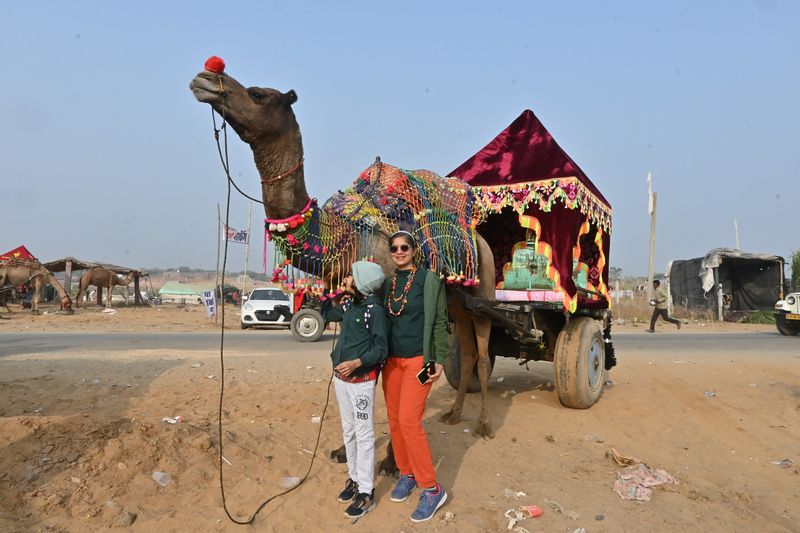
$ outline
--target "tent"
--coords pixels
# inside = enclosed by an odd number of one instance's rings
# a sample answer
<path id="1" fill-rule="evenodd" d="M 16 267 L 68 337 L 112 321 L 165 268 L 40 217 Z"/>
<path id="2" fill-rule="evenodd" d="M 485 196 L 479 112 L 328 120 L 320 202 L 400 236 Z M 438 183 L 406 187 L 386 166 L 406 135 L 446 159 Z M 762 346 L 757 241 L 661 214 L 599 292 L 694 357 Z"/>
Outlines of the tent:
<path id="1" fill-rule="evenodd" d="M 21 245 L 15 248 L 4 254 L 0 255 L 0 261 L 16 260 L 31 261 L 36 261 L 36 259 L 27 249 L 24 245 Z"/>
<path id="2" fill-rule="evenodd" d="M 784 269 L 784 260 L 781 256 L 759 253 L 750 253 L 728 248 L 718 248 L 708 252 L 704 257 L 671 261 L 667 269 L 671 297 L 673 304 L 683 306 L 689 309 L 712 309 L 720 320 L 729 312 L 764 310 L 773 310 L 775 302 L 783 297 Z"/>
<path id="3" fill-rule="evenodd" d="M 567 310 L 574 311 L 578 307 L 608 307 L 607 288 L 611 225 L 611 205 L 574 161 L 557 143 L 532 111 L 526 109 L 520 116 L 483 148 L 447 175 L 462 179 L 471 185 L 476 196 L 476 211 L 480 222 L 476 229 L 487 241 L 495 254 L 496 281 L 499 289 L 507 279 L 504 273 L 513 267 L 514 253 L 521 252 L 528 240 L 532 239 L 530 248 L 547 261 L 543 270 Z"/>

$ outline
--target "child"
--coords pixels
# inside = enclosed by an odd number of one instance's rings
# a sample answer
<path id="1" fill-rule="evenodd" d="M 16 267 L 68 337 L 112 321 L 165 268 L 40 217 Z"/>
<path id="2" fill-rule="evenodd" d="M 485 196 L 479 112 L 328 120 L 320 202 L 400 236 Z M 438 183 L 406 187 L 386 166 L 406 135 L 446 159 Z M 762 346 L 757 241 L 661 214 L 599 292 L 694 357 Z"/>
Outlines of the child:
<path id="1" fill-rule="evenodd" d="M 323 318 L 327 321 L 342 321 L 341 333 L 332 353 L 335 390 L 340 412 L 348 466 L 349 478 L 338 498 L 339 503 L 351 502 L 345 512 L 345 516 L 355 519 L 374 509 L 374 440 L 373 417 L 376 382 L 379 369 L 388 354 L 388 321 L 381 299 L 374 293 L 381 288 L 384 281 L 384 273 L 379 265 L 364 260 L 352 264 L 352 275 L 345 278 L 345 295 L 337 305 L 326 299 L 322 307 Z"/>

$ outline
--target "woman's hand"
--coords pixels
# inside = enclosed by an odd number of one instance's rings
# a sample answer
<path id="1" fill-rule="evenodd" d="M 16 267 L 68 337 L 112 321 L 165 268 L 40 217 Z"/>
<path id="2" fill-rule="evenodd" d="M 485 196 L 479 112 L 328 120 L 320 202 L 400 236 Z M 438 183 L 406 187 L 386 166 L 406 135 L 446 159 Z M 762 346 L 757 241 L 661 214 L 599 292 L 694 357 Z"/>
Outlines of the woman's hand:
<path id="1" fill-rule="evenodd" d="M 443 372 L 443 365 L 439 364 L 440 363 L 435 363 L 435 371 L 431 376 L 429 379 L 429 382 L 432 383 L 439 379 L 441 376 Z"/>
<path id="2" fill-rule="evenodd" d="M 335 371 L 344 376 L 349 376 L 358 368 L 362 365 L 360 358 L 355 360 L 347 361 L 341 363 L 334 368 Z"/>

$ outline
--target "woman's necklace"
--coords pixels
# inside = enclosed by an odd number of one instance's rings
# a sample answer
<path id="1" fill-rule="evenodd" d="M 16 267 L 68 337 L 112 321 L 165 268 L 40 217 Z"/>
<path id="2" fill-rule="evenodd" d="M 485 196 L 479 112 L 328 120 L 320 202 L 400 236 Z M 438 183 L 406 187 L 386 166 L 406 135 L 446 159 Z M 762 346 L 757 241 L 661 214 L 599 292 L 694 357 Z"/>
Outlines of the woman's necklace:
<path id="1" fill-rule="evenodd" d="M 396 317 L 401 315 L 407 303 L 407 297 L 413 283 L 417 269 L 414 266 L 410 271 L 408 279 L 402 292 L 399 297 L 396 294 L 397 278 L 397 272 L 395 272 L 388 297 L 386 301 L 386 307 L 389 315 Z M 395 311 L 392 305 L 399 302 L 401 304 L 399 309 Z"/>

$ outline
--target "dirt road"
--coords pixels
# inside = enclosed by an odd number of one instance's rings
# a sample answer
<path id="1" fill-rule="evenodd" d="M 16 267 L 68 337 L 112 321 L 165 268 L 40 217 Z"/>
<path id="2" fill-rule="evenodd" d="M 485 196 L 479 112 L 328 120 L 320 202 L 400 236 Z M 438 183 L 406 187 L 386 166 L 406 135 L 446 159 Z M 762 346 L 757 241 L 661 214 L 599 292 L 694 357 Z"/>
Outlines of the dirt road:
<path id="1" fill-rule="evenodd" d="M 479 403 L 477 395 L 468 396 L 464 422 L 453 426 L 438 423 L 438 414 L 448 408 L 455 394 L 445 382 L 434 386 L 425 420 L 440 478 L 452 497 L 432 523 L 416 525 L 407 520 L 417 500 L 395 505 L 387 499 L 394 480 L 378 477 L 376 510 L 351 526 L 334 497 L 346 476 L 346 468 L 327 459 L 327 452 L 340 444 L 339 420 L 333 402 L 325 415 L 319 454 L 308 481 L 295 492 L 269 505 L 257 519 L 255 531 L 506 531 L 505 511 L 523 504 L 539 504 L 545 515 L 519 523 L 530 531 L 693 531 L 800 531 L 800 343 L 759 327 L 705 334 L 700 326 L 649 336 L 631 331 L 617 335 L 620 364 L 611 374 L 614 383 L 591 410 L 579 411 L 562 408 L 552 385 L 552 364 L 536 363 L 521 367 L 509 359 L 498 359 L 490 388 L 490 408 L 496 438 L 481 440 L 472 434 Z M 0 336 L 4 356 L 0 358 L 0 531 L 95 531 L 117 524 L 141 531 L 241 531 L 223 515 L 218 487 L 216 421 L 220 371 L 215 349 L 189 343 L 108 348 L 107 339 L 63 348 L 47 342 L 44 335 L 30 334 L 23 338 Z M 246 342 L 228 344 L 224 416 L 227 502 L 234 517 L 245 518 L 265 498 L 280 491 L 280 478 L 304 474 L 320 426 L 311 420 L 324 412 L 330 343 L 298 344 L 288 340 L 286 331 L 236 332 Z M 680 483 L 655 488 L 650 502 L 623 501 L 612 489 L 620 468 L 605 455 L 611 448 L 672 474 Z M 214 331 L 200 313 L 174 312 L 167 319 L 118 314 L 139 325 L 119 325 L 119 330 Z M 65 316 L 26 318 L 15 317 L 10 331 L 70 331 Z M 376 406 L 379 458 L 389 437 L 383 402 Z M 107 331 L 108 317 L 78 315 L 83 331 Z M 162 488 L 150 477 L 155 470 L 170 473 L 171 482 Z M 575 520 L 552 509 L 544 499 L 560 504 Z M 183 416 L 185 421 L 173 425 L 162 422 L 162 417 Z M 449 524 L 442 521 L 446 510 L 455 514 Z"/>

